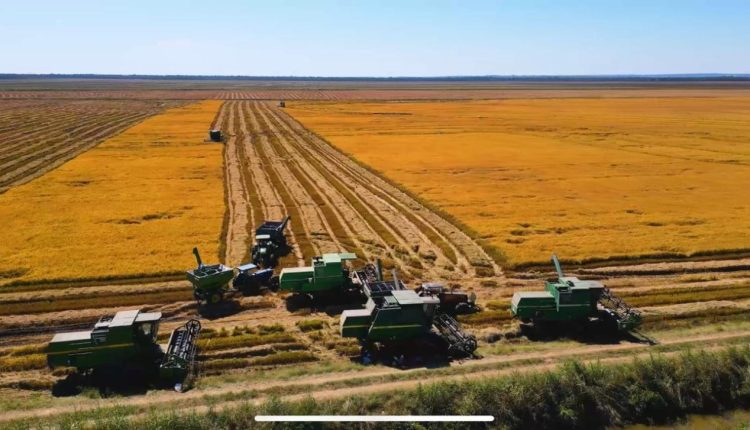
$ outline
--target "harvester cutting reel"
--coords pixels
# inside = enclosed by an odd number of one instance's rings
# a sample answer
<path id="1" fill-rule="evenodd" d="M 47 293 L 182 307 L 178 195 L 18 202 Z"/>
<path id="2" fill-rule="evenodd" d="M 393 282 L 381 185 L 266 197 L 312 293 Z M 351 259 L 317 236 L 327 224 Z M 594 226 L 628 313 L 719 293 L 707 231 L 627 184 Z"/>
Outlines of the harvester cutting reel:
<path id="1" fill-rule="evenodd" d="M 197 352 L 197 341 L 201 328 L 201 323 L 195 319 L 191 319 L 184 325 L 174 330 L 170 337 L 168 345 L 159 367 L 160 378 L 165 381 L 173 381 L 175 391 L 182 392 L 189 388 L 192 384 L 196 373 L 195 368 L 195 359 Z"/>
<path id="2" fill-rule="evenodd" d="M 438 330 L 441 336 L 448 344 L 448 355 L 454 357 L 473 357 L 478 345 L 475 336 L 465 333 L 455 319 L 446 313 L 438 313 L 433 320 L 433 324 Z"/>
<path id="3" fill-rule="evenodd" d="M 599 298 L 599 303 L 602 307 L 602 310 L 612 322 L 616 324 L 619 331 L 630 331 L 635 330 L 641 324 L 642 320 L 640 312 L 636 309 L 628 305 L 619 297 L 612 293 L 610 289 L 604 288 Z"/>

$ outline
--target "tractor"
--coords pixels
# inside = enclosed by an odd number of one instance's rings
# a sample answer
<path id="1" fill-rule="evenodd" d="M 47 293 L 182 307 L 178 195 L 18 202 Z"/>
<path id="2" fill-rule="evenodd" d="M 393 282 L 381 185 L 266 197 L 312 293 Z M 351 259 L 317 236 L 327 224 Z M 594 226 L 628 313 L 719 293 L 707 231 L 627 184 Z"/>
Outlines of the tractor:
<path id="1" fill-rule="evenodd" d="M 440 301 L 440 307 L 442 311 L 451 315 L 471 314 L 480 310 L 476 303 L 476 294 L 472 292 L 469 294 L 453 289 L 447 289 L 442 283 L 430 282 L 424 283 L 415 290 L 419 296 L 426 297 L 426 296 L 437 297 Z"/>
<path id="2" fill-rule="evenodd" d="M 186 272 L 187 278 L 193 286 L 194 297 L 199 305 L 214 305 L 224 300 L 228 295 L 239 292 L 245 295 L 252 295 L 259 294 L 262 288 L 274 289 L 278 284 L 278 278 L 273 275 L 273 269 L 260 269 L 257 265 L 250 263 L 239 266 L 237 269 L 221 264 L 207 265 L 203 264 L 198 248 L 192 248 L 198 265 L 199 266 Z M 232 287 L 228 286 L 231 281 Z"/>
<path id="3" fill-rule="evenodd" d="M 576 277 L 566 277 L 563 273 L 557 256 L 553 254 L 551 258 L 559 278 L 554 281 L 545 281 L 545 291 L 521 292 L 514 293 L 511 302 L 511 315 L 525 323 L 533 323 L 536 327 L 545 323 L 572 322 L 587 322 L 591 320 L 595 320 L 610 324 L 619 331 L 624 332 L 633 330 L 641 324 L 641 316 L 639 311 L 629 306 L 601 283 L 597 281 L 580 280 Z"/>
<path id="4" fill-rule="evenodd" d="M 198 320 L 192 319 L 172 332 L 165 350 L 157 342 L 157 335 L 162 315 L 159 311 L 149 313 L 138 310 L 129 310 L 100 318 L 91 330 L 56 334 L 50 342 L 47 351 L 47 363 L 50 368 L 73 367 L 81 374 L 100 371 L 121 372 L 128 370 L 137 370 L 151 376 L 155 376 L 160 383 L 174 384 L 175 390 L 182 391 L 188 387 L 192 374 L 196 350 L 196 342 L 202 326 Z"/>
<path id="5" fill-rule="evenodd" d="M 221 130 L 215 129 L 211 129 L 213 130 L 209 130 L 209 140 L 212 142 L 222 142 L 223 138 Z"/>
<path id="6" fill-rule="evenodd" d="M 266 221 L 257 228 L 255 232 L 255 242 L 251 250 L 252 262 L 257 265 L 265 267 L 274 267 L 277 263 L 280 256 L 286 253 L 288 247 L 284 231 L 291 217 L 287 215 L 280 221 Z"/>

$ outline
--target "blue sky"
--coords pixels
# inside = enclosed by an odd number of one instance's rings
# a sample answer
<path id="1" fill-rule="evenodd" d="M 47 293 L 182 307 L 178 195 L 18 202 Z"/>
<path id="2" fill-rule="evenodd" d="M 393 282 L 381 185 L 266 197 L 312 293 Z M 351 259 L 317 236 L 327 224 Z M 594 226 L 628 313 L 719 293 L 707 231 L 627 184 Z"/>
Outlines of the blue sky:
<path id="1" fill-rule="evenodd" d="M 546 74 L 750 73 L 750 0 L 630 0 L 568 1 L 564 0 L 430 1 L 220 1 L 52 1 L 0 1 L 0 73 L 79 73 L 352 76 L 410 76 Z"/>

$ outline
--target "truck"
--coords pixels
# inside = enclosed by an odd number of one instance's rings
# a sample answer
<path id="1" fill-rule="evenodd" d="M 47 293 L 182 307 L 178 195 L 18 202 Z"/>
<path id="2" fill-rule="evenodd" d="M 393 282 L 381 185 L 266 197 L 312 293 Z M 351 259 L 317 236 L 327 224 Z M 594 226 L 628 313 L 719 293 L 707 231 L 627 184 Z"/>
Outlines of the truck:
<path id="1" fill-rule="evenodd" d="M 553 254 L 552 261 L 558 276 L 556 280 L 545 282 L 545 291 L 515 292 L 511 301 L 511 315 L 525 323 L 532 323 L 537 326 L 547 323 L 570 321 L 575 322 L 586 322 L 593 320 L 609 323 L 619 331 L 629 331 L 638 327 L 641 323 L 642 319 L 639 311 L 629 306 L 601 283 L 597 281 L 585 280 L 564 275 L 557 256 Z"/>
<path id="2" fill-rule="evenodd" d="M 159 383 L 174 384 L 175 390 L 182 391 L 189 385 L 189 379 L 192 375 L 197 348 L 196 343 L 202 326 L 198 320 L 192 319 L 172 332 L 165 349 L 156 342 L 162 314 L 158 312 L 143 312 L 139 310 L 118 311 L 115 315 L 101 317 L 91 330 L 61 333 L 56 333 L 49 343 L 47 350 L 47 363 L 49 368 L 71 367 L 76 369 L 79 374 L 98 371 L 111 371 L 120 372 L 129 367 L 138 369 L 150 375 L 155 375 Z"/>

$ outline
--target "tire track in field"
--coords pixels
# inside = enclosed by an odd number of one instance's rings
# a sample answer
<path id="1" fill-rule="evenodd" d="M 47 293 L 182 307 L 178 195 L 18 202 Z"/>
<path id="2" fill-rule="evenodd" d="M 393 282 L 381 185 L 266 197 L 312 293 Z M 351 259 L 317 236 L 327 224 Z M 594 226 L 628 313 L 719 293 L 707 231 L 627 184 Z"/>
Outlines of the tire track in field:
<path id="1" fill-rule="evenodd" d="M 450 260 L 439 246 L 423 233 L 413 220 L 414 216 L 408 217 L 401 208 L 393 204 L 372 189 L 354 172 L 337 162 L 325 153 L 321 153 L 311 141 L 288 123 L 279 109 L 269 108 L 274 114 L 285 133 L 289 134 L 296 143 L 297 148 L 310 160 L 316 160 L 311 164 L 316 164 L 318 170 L 325 170 L 332 173 L 331 182 L 335 181 L 339 187 L 347 187 L 350 198 L 358 200 L 357 206 L 362 217 L 371 219 L 380 225 L 379 231 L 385 230 L 396 243 L 386 243 L 396 251 L 397 259 L 402 267 L 418 273 L 428 278 L 449 279 L 455 278 L 456 274 L 444 268 L 451 266 Z"/>
<path id="2" fill-rule="evenodd" d="M 470 277 L 476 274 L 476 267 L 485 268 L 492 271 L 498 276 L 502 276 L 502 270 L 485 251 L 482 247 L 457 227 L 449 222 L 379 176 L 361 166 L 318 136 L 308 130 L 298 122 L 280 109 L 274 109 L 283 120 L 304 139 L 310 149 L 315 151 L 322 159 L 326 159 L 339 170 L 356 180 L 358 184 L 374 193 L 400 211 L 408 213 L 416 219 L 422 221 L 424 225 L 449 243 L 452 249 L 456 250 L 459 264 L 464 263 Z"/>
<path id="3" fill-rule="evenodd" d="M 303 258 L 310 258 L 315 255 L 320 255 L 320 249 L 312 239 L 309 216 L 309 208 L 302 206 L 296 202 L 294 196 L 290 190 L 290 185 L 284 175 L 285 171 L 282 165 L 283 161 L 276 157 L 272 148 L 269 134 L 264 128 L 255 112 L 252 106 L 248 113 L 252 119 L 254 131 L 260 136 L 260 143 L 257 147 L 258 153 L 263 163 L 265 170 L 278 192 L 280 197 L 292 218 L 300 226 L 303 233 L 302 237 L 298 236 L 298 242 Z"/>
<path id="4" fill-rule="evenodd" d="M 281 135 L 282 148 L 286 153 L 286 158 L 298 166 L 298 170 L 308 177 L 308 183 L 314 184 L 325 205 L 334 213 L 328 217 L 330 221 L 336 219 L 347 237 L 357 249 L 361 250 L 367 260 L 375 256 L 380 257 L 386 256 L 394 260 L 398 259 L 387 241 L 375 231 L 347 199 L 344 195 L 343 185 L 338 183 L 339 187 L 334 186 L 333 181 L 338 181 L 330 176 L 325 176 L 318 167 L 313 165 L 298 149 L 298 136 L 287 134 L 283 123 L 279 121 L 275 113 L 265 105 L 261 106 L 276 125 L 273 130 Z M 348 198 L 356 198 L 350 194 Z M 371 245 L 376 244 L 380 246 Z"/>
<path id="5" fill-rule="evenodd" d="M 241 133 L 243 138 L 243 151 L 244 157 L 243 161 L 249 174 L 247 178 L 254 184 L 254 199 L 262 206 L 257 209 L 262 211 L 265 220 L 280 220 L 290 213 L 269 175 L 268 166 L 261 157 L 259 147 L 261 143 L 267 136 L 259 134 L 259 126 L 255 117 L 251 114 L 249 102 L 243 101 L 234 101 L 229 103 L 237 104 L 240 108 Z M 297 266 L 304 265 L 304 258 L 299 243 L 296 225 L 300 221 L 292 219 L 289 223 L 286 234 L 290 236 L 289 242 Z M 255 220 L 259 224 L 261 219 Z M 253 225 L 251 231 L 257 226 Z"/>
<path id="6" fill-rule="evenodd" d="M 247 237 L 248 211 L 250 206 L 248 192 L 241 167 L 242 159 L 238 138 L 234 128 L 234 118 L 237 112 L 237 106 L 233 104 L 229 109 L 231 128 L 232 133 L 226 141 L 224 150 L 225 182 L 227 191 L 226 204 L 228 215 L 228 223 L 225 241 L 225 263 L 233 267 L 242 263 L 247 253 Z M 240 135 L 239 140 L 245 137 Z"/>
<path id="7" fill-rule="evenodd" d="M 342 194 L 338 193 L 334 187 L 319 186 L 326 183 L 327 179 L 300 154 L 292 142 L 295 136 L 289 136 L 280 130 L 281 126 L 273 111 L 269 110 L 265 104 L 260 104 L 260 108 L 264 113 L 266 121 L 279 136 L 279 145 L 278 149 L 294 168 L 296 174 L 301 182 L 304 182 L 307 189 L 314 193 L 324 221 L 326 221 L 332 231 L 331 235 L 336 237 L 341 245 L 348 244 L 343 250 L 354 250 L 369 261 L 375 256 L 382 256 L 382 252 L 375 254 L 366 245 L 375 242 L 380 242 L 381 249 L 386 249 L 387 245 L 359 215 Z M 365 238 L 364 242 L 359 238 Z"/>
<path id="8" fill-rule="evenodd" d="M 283 153 L 284 138 L 273 125 L 258 104 L 253 103 L 253 114 L 257 117 L 262 128 L 271 136 L 269 148 L 274 159 L 279 161 L 273 165 L 298 207 L 307 225 L 307 229 L 310 233 L 308 239 L 312 242 L 319 253 L 340 252 L 345 250 L 329 224 L 337 220 L 327 220 L 320 207 L 320 198 L 313 184 L 307 183 L 303 184 L 300 173 L 296 166 L 295 160 Z M 313 198 L 314 194 L 318 199 Z"/>

